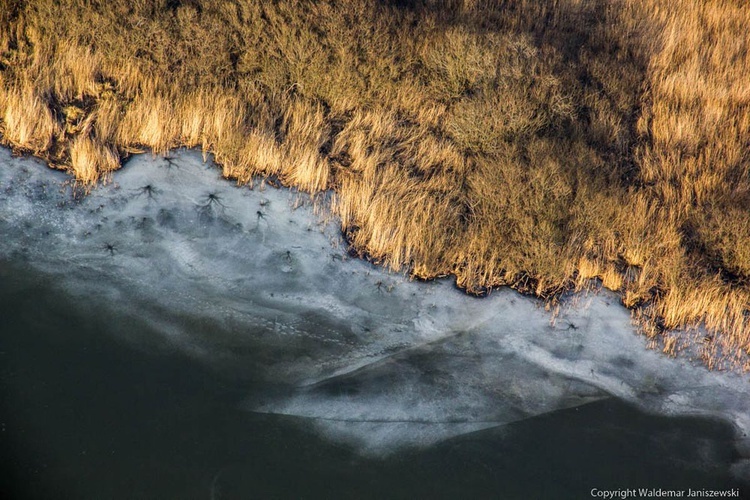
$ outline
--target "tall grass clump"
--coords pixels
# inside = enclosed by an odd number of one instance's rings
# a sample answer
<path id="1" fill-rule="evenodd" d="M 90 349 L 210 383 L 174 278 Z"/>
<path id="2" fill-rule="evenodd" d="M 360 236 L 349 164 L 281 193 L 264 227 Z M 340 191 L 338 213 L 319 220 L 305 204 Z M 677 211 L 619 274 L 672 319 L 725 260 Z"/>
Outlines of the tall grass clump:
<path id="1" fill-rule="evenodd" d="M 508 1 L 452 0 L 376 1 L 141 0 L 127 3 L 74 0 L 0 1 L 0 133 L 5 146 L 44 158 L 54 167 L 69 171 L 82 185 L 93 186 L 134 152 L 149 150 L 158 155 L 181 145 L 213 153 L 225 176 L 244 184 L 268 176 L 311 193 L 333 190 L 332 206 L 354 252 L 423 279 L 452 274 L 468 292 L 480 294 L 503 284 L 553 300 L 566 290 L 588 286 L 594 278 L 618 293 L 641 321 L 644 331 L 669 352 L 694 347 L 710 367 L 749 367 L 750 337 L 750 48 L 746 32 L 750 11 L 740 0 L 590 0 Z M 696 338 L 692 328 L 701 325 L 710 333 Z"/>

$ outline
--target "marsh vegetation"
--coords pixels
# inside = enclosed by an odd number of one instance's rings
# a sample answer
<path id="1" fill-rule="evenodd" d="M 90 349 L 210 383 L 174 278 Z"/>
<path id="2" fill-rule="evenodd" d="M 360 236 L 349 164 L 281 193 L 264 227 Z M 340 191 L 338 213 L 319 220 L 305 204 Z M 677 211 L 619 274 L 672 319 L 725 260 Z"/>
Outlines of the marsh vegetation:
<path id="1" fill-rule="evenodd" d="M 646 332 L 672 354 L 686 345 L 697 346 L 709 367 L 749 366 L 750 232 L 750 9 L 739 0 L 367 1 L 137 0 L 125 3 L 76 0 L 0 0 L 0 130 L 4 145 L 45 158 L 53 167 L 67 170 L 84 186 L 106 180 L 128 154 L 149 150 L 161 155 L 178 146 L 199 147 L 214 154 L 225 176 L 245 185 L 261 175 L 312 193 L 333 189 L 333 213 L 340 217 L 352 249 L 394 269 L 406 269 L 419 279 L 451 274 L 471 294 L 506 285 L 553 300 L 562 290 L 585 286 L 596 276 L 635 311 Z M 664 335 L 667 330 L 704 324 L 712 336 L 686 331 Z"/>

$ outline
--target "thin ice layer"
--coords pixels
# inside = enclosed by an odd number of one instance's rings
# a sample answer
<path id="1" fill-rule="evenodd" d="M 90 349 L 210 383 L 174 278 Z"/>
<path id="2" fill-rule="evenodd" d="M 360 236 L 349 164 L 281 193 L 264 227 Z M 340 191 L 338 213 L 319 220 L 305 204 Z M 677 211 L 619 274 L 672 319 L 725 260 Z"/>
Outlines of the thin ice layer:
<path id="1" fill-rule="evenodd" d="M 192 151 L 177 151 L 168 159 L 143 155 L 135 157 L 105 185 L 74 196 L 68 177 L 33 160 L 13 159 L 6 150 L 0 151 L 0 259 L 23 259 L 56 279 L 84 307 L 117 309 L 161 332 L 160 342 L 185 352 L 197 361 L 232 373 L 250 372 L 274 389 L 255 394 L 246 401 L 247 410 L 298 416 L 312 423 L 329 437 L 354 444 L 367 453 L 386 453 L 404 446 L 424 446 L 455 435 L 501 425 L 613 395 L 656 413 L 709 415 L 727 419 L 737 425 L 737 448 L 746 453 L 745 433 L 750 426 L 750 402 L 747 378 L 736 374 L 710 372 L 686 359 L 671 359 L 647 349 L 643 338 L 635 335 L 628 313 L 609 292 L 572 297 L 554 322 L 535 300 L 501 289 L 485 299 L 472 298 L 455 289 L 449 281 L 413 282 L 360 260 L 348 258 L 335 221 L 323 223 L 307 197 L 286 189 L 238 187 L 220 177 L 219 170 Z M 138 337 L 137 328 L 117 330 L 137 343 L 157 341 Z M 737 473 L 747 472 L 745 461 L 737 464 Z"/>

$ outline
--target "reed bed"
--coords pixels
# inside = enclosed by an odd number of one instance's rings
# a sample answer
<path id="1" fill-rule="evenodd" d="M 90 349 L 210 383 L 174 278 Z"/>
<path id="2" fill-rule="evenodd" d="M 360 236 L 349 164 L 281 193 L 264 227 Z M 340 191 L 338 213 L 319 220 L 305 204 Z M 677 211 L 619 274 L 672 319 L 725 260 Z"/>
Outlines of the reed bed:
<path id="1" fill-rule="evenodd" d="M 672 354 L 678 345 L 696 345 L 691 329 L 703 325 L 710 340 L 697 347 L 710 368 L 749 367 L 750 337 L 750 39 L 750 8 L 741 0 L 370 1 L 138 0 L 128 3 L 75 0 L 0 0 L 0 132 L 5 146 L 46 159 L 52 167 L 68 170 L 84 186 L 104 180 L 132 152 L 148 150 L 160 155 L 178 146 L 197 147 L 214 154 L 225 175 L 244 185 L 261 175 L 312 193 L 334 190 L 332 206 L 354 252 L 423 279 L 452 274 L 467 292 L 481 294 L 506 285 L 553 300 L 566 290 L 589 286 L 594 277 L 620 294 L 650 336 Z"/>

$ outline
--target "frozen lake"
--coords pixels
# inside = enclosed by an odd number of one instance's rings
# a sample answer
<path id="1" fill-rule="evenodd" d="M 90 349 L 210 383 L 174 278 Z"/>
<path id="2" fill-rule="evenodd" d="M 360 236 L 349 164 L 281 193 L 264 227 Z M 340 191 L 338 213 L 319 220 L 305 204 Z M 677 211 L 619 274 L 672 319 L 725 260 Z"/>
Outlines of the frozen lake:
<path id="1" fill-rule="evenodd" d="M 347 255 L 336 221 L 324 222 L 326 199 L 319 200 L 317 213 L 308 197 L 284 189 L 236 187 L 194 151 L 175 151 L 170 159 L 140 155 L 87 196 L 73 196 L 68 178 L 35 160 L 14 158 L 0 149 L 0 367 L 2 374 L 3 489 L 42 499 L 55 492 L 77 498 L 430 497 L 583 498 L 593 488 L 703 488 L 732 486 L 750 475 L 750 384 L 747 375 L 712 373 L 687 359 L 671 359 L 647 349 L 645 340 L 634 333 L 629 314 L 609 292 L 570 297 L 555 320 L 537 301 L 500 289 L 481 300 L 457 291 L 450 281 L 414 282 Z"/>

